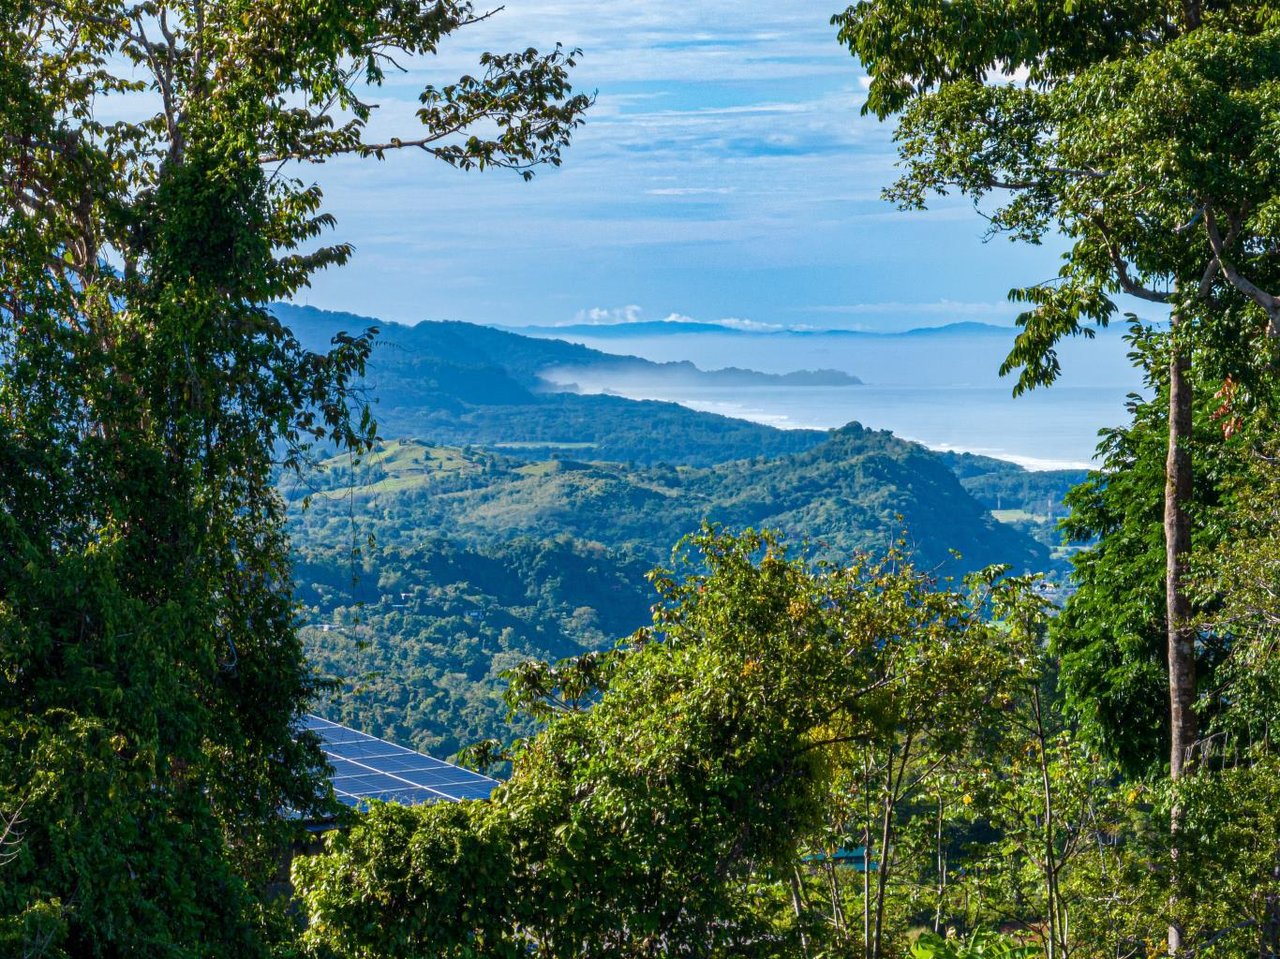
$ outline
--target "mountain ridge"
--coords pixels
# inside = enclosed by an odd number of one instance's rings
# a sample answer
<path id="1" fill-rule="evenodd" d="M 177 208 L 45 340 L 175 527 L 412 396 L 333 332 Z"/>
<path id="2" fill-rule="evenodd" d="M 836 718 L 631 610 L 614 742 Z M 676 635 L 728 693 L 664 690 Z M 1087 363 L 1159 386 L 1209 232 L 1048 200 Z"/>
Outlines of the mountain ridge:
<path id="1" fill-rule="evenodd" d="M 647 321 L 625 321 L 617 323 L 515 326 L 495 324 L 494 328 L 526 336 L 554 338 L 566 335 L 598 339 L 678 335 L 720 334 L 749 337 L 825 337 L 880 339 L 954 335 L 997 334 L 1006 336 L 1017 331 L 1015 327 L 971 321 L 961 321 L 935 326 L 888 332 L 831 328 L 814 329 L 797 327 L 757 328 L 709 322 L 651 320 Z"/>
<path id="2" fill-rule="evenodd" d="M 787 430 L 689 409 L 676 403 L 630 400 L 614 396 L 553 391 L 541 374 L 549 368 L 633 361 L 574 344 L 528 337 L 456 321 L 426 321 L 411 328 L 398 324 L 381 325 L 371 318 L 279 304 L 271 309 L 310 350 L 325 350 L 333 333 L 375 326 L 379 329 L 364 382 L 377 401 L 374 412 L 382 436 L 427 438 L 440 443 L 523 450 L 533 459 L 564 448 L 591 448 L 593 458 L 621 462 L 710 464 L 760 455 L 777 456 L 809 448 L 825 439 L 825 430 Z M 633 362 L 658 370 L 659 366 L 636 357 Z"/>
<path id="3" fill-rule="evenodd" d="M 326 348 L 330 336 L 339 329 L 378 327 L 380 341 L 405 348 L 430 347 L 437 355 L 461 362 L 464 358 L 478 366 L 498 366 L 517 375 L 516 380 L 528 388 L 536 388 L 543 379 L 539 374 L 546 369 L 592 367 L 611 370 L 632 369 L 665 379 L 675 372 L 687 378 L 705 378 L 711 386 L 734 380 L 753 385 L 789 385 L 816 379 L 815 385 L 860 385 L 858 377 L 839 370 L 801 370 L 783 374 L 767 373 L 736 367 L 703 369 L 688 361 L 655 362 L 638 356 L 609 353 L 555 338 L 529 336 L 514 328 L 452 320 L 424 320 L 412 325 L 381 321 L 372 317 L 289 304 L 273 304 L 269 310 L 281 320 L 288 321 L 305 346 L 316 351 Z M 530 343 L 555 343 L 555 347 L 533 348 Z"/>

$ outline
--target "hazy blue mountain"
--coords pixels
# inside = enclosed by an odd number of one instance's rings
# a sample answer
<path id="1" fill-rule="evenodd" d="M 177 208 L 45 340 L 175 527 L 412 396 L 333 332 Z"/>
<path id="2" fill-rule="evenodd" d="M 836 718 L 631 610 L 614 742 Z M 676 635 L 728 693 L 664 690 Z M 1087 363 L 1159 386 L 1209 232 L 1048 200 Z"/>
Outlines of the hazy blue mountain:
<path id="1" fill-rule="evenodd" d="M 525 335 L 516 330 L 454 321 L 426 321 L 410 326 L 352 314 L 276 303 L 271 311 L 288 324 L 308 348 L 322 349 L 336 331 L 356 332 L 373 326 L 379 329 L 378 343 L 399 357 L 377 356 L 378 365 L 396 363 L 411 366 L 422 363 L 450 366 L 466 370 L 502 370 L 523 387 L 537 390 L 546 384 L 544 373 L 549 370 L 571 371 L 577 368 L 598 368 L 653 377 L 658 381 L 704 382 L 708 385 L 858 385 L 858 377 L 836 370 L 802 370 L 780 375 L 737 368 L 703 370 L 688 361 L 657 363 L 639 357 L 615 355 L 568 342 Z"/>
<path id="2" fill-rule="evenodd" d="M 648 369 L 656 376 L 690 372 L 683 364 L 656 364 L 637 358 L 615 356 L 573 344 L 521 336 L 484 326 L 450 321 L 424 322 L 410 327 L 353 315 L 280 304 L 272 308 L 308 347 L 322 350 L 337 331 L 357 332 L 374 325 L 380 329 L 367 378 L 381 435 L 390 438 L 415 437 L 448 444 L 484 446 L 538 459 L 566 449 L 583 458 L 626 462 L 704 465 L 755 456 L 780 456 L 810 448 L 826 439 L 825 431 L 778 429 L 741 420 L 694 411 L 671 402 L 636 402 L 618 397 L 556 392 L 542 374 L 550 370 L 613 368 L 620 362 L 631 372 Z"/>
<path id="3" fill-rule="evenodd" d="M 527 326 L 499 325 L 497 329 L 528 336 L 558 338 L 567 336 L 597 339 L 622 339 L 657 336 L 711 334 L 750 337 L 797 337 L 886 338 L 964 335 L 997 335 L 1008 337 L 1013 331 L 1010 327 L 971 321 L 963 321 L 931 327 L 914 328 L 906 331 L 886 332 L 824 328 L 818 329 L 742 326 L 718 323 L 662 320 L 612 322 L 610 323 L 580 323 L 551 326 L 531 325 Z"/>
<path id="4" fill-rule="evenodd" d="M 569 335 L 580 335 L 603 338 L 614 337 L 665 335 L 674 333 L 685 334 L 712 333 L 741 333 L 751 335 L 757 332 L 768 335 L 769 330 L 758 331 L 742 329 L 717 323 L 697 322 L 677 322 L 661 320 L 612 323 L 578 323 L 550 326 L 531 325 L 525 326 L 499 324 L 497 328 L 522 335 L 542 337 L 555 337 Z"/>
<path id="5" fill-rule="evenodd" d="M 591 384 L 604 382 L 624 385 L 628 382 L 642 382 L 658 389 L 760 387 L 837 387 L 862 385 L 860 378 L 844 372 L 830 369 L 802 370 L 785 373 L 766 373 L 734 367 L 705 371 L 688 361 L 655 362 L 629 357 L 617 358 L 546 368 L 540 375 L 545 384 L 558 389 L 575 392 L 580 391 L 582 381 Z"/>

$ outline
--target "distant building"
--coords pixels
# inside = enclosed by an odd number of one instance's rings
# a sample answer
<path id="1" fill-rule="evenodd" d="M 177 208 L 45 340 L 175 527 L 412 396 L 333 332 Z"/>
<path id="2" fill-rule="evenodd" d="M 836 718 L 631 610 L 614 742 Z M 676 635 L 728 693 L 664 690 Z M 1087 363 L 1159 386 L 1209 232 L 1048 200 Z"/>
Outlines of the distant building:
<path id="1" fill-rule="evenodd" d="M 870 856 L 864 846 L 849 848 L 840 848 L 832 851 L 813 854 L 802 857 L 802 861 L 805 865 L 816 866 L 831 864 L 837 866 L 851 868 L 858 872 L 874 872 L 878 870 L 878 861 Z"/>

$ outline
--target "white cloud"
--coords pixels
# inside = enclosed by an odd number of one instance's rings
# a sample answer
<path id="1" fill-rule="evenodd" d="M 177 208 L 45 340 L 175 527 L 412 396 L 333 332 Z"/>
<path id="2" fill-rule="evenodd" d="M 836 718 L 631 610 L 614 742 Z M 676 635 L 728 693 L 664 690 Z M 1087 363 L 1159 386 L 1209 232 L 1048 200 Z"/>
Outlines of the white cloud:
<path id="1" fill-rule="evenodd" d="M 770 323 L 735 317 L 727 317 L 713 322 L 718 325 L 728 328 L 753 332 L 775 332 L 787 329 L 810 329 L 806 326 L 784 326 L 780 324 Z"/>
<path id="2" fill-rule="evenodd" d="M 675 325 L 700 324 L 711 324 L 731 329 L 755 332 L 774 332 L 789 329 L 812 329 L 807 326 L 785 326 L 781 324 L 763 322 L 737 317 L 729 317 L 713 320 L 700 320 L 692 316 L 676 312 L 672 312 L 656 322 Z M 639 322 L 643 319 L 643 309 L 635 304 L 622 307 L 606 308 L 597 307 L 579 310 L 570 324 L 564 323 L 556 325 L 616 325 Z"/>
<path id="3" fill-rule="evenodd" d="M 504 172 L 465 175 L 417 153 L 389 156 L 384 164 L 347 160 L 304 168 L 302 177 L 319 181 L 340 224 L 335 238 L 354 242 L 357 254 L 348 268 L 318 276 L 311 302 L 394 317 L 452 316 L 483 321 L 513 315 L 528 323 L 564 322 L 583 303 L 633 304 L 584 310 L 576 323 L 622 322 L 644 315 L 634 303 L 648 303 L 656 318 L 675 308 L 750 326 L 752 314 L 822 323 L 825 314 L 863 316 L 872 328 L 921 311 L 914 303 L 885 311 L 873 300 L 894 300 L 904 288 L 920 300 L 998 298 L 1020 275 L 1021 264 L 970 268 L 976 257 L 997 258 L 970 206 L 954 198 L 933 204 L 927 214 L 898 212 L 879 193 L 895 176 L 892 126 L 861 115 L 866 73 L 836 40 L 825 0 L 779 4 L 762 0 L 648 0 L 644 3 L 599 4 L 596 0 L 508 0 L 502 13 L 447 40 L 439 57 L 425 59 L 378 91 L 378 135 L 402 135 L 416 126 L 417 93 L 424 83 L 445 83 L 474 70 L 481 50 L 546 49 L 557 39 L 586 51 L 574 73 L 574 88 L 599 95 L 559 169 L 542 169 L 530 184 Z M 1010 307 L 1001 304 L 987 314 L 934 305 L 937 316 L 1006 317 Z M 908 284 L 898 254 L 916 267 Z M 807 310 L 793 305 L 805 302 L 834 305 Z"/>
<path id="4" fill-rule="evenodd" d="M 597 307 L 581 310 L 575 315 L 573 323 L 577 325 L 613 325 L 640 321 L 642 310 L 638 305 L 628 305 L 623 307 L 607 308 L 601 308 Z"/>

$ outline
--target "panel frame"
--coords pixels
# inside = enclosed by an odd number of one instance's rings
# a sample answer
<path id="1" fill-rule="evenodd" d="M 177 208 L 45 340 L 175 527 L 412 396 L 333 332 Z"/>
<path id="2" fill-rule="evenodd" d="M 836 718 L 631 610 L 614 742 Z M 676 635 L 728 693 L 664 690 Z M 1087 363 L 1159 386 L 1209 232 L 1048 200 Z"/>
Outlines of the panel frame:
<path id="1" fill-rule="evenodd" d="M 498 780 L 362 732 L 313 714 L 304 717 L 301 730 L 316 733 L 326 759 L 334 770 L 329 777 L 338 801 L 350 807 L 365 808 L 373 798 L 410 805 L 444 801 L 449 802 L 487 800 L 499 784 Z M 408 762 L 409 768 L 392 771 L 381 763 L 386 760 L 393 760 L 392 766 Z M 396 793 L 404 793 L 404 798 L 385 798 Z M 352 780 L 364 780 L 359 786 Z"/>

